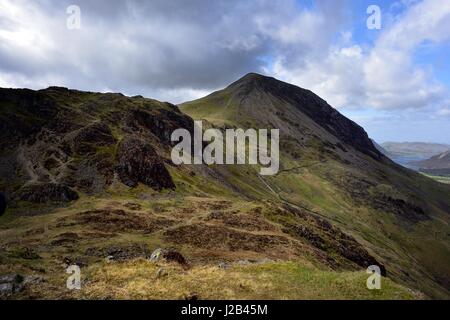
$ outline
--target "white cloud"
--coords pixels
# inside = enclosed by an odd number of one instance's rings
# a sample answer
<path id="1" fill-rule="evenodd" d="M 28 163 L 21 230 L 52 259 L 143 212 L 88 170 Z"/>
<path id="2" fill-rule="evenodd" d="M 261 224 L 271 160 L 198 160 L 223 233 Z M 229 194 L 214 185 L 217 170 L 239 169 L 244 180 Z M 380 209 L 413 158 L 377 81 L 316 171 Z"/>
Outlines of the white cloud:
<path id="1" fill-rule="evenodd" d="M 0 84 L 4 86 L 39 88 L 54 85 L 97 91 L 108 90 L 147 95 L 165 100 L 186 100 L 196 98 L 199 94 L 222 87 L 248 72 L 262 71 L 268 60 L 279 52 L 284 52 L 284 62 L 288 65 L 302 64 L 300 57 L 307 55 L 318 56 L 325 51 L 343 19 L 340 7 L 343 1 L 320 2 L 317 10 L 300 8 L 296 0 L 259 0 L 244 2 L 239 0 L 207 1 L 198 0 L 173 2 L 161 0 L 144 1 L 138 0 L 120 1 L 98 0 L 94 1 L 82 0 L 76 1 L 81 10 L 81 30 L 70 30 L 66 29 L 67 7 L 73 3 L 69 0 L 47 0 L 37 1 L 15 0 L 0 0 Z M 325 20 L 325 11 L 330 13 Z"/>
<path id="2" fill-rule="evenodd" d="M 82 89 L 120 91 L 131 95 L 140 94 L 174 102 L 193 99 L 224 86 L 247 72 L 264 70 L 274 76 L 312 90 L 336 107 L 356 108 L 371 107 L 379 110 L 430 109 L 435 113 L 448 107 L 448 89 L 434 78 L 432 69 L 414 64 L 414 55 L 424 42 L 437 45 L 449 40 L 450 20 L 450 0 L 402 0 L 392 5 L 404 9 L 391 19 L 383 19 L 383 28 L 372 46 L 354 42 L 349 28 L 344 1 L 320 1 L 311 8 L 300 7 L 295 0 L 209 1 L 196 0 L 175 2 L 159 0 L 147 1 L 96 1 L 78 0 L 82 15 L 82 30 L 67 30 L 66 25 L 66 9 L 72 0 L 50 1 L 0 0 L 0 86 L 40 88 L 52 85 L 60 85 Z"/>
<path id="3" fill-rule="evenodd" d="M 311 90 L 336 107 L 356 107 L 361 105 L 361 101 L 365 101 L 365 91 L 364 84 L 360 81 L 364 78 L 363 69 L 363 55 L 361 47 L 354 45 L 355 46 L 339 48 L 335 47 L 331 48 L 325 58 L 318 60 L 313 57 L 306 60 L 304 65 L 296 69 L 287 69 L 280 60 L 274 65 L 274 73 L 279 77 L 289 82 L 294 83 Z"/>
<path id="4" fill-rule="evenodd" d="M 132 92 L 141 90 L 147 95 L 166 89 L 168 97 L 172 97 L 175 90 L 180 90 L 180 94 L 192 90 L 203 90 L 214 89 L 225 84 L 247 72 L 260 70 L 263 63 L 258 57 L 268 52 L 268 39 L 261 34 L 256 22 L 258 16 L 279 11 L 274 1 L 265 0 L 247 4 L 240 1 L 208 2 L 197 0 L 177 3 L 159 0 L 148 1 L 76 1 L 81 9 L 81 30 L 67 30 L 66 25 L 68 0 L 58 1 L 48 1 L 0 0 L 0 71 L 3 83 L 12 86 L 29 86 L 35 89 L 46 83 L 45 79 L 58 81 L 47 85 L 61 85 L 83 89 L 96 90 L 107 87 L 117 91 Z"/>
<path id="5" fill-rule="evenodd" d="M 382 34 L 369 54 L 364 67 L 366 75 L 368 98 L 368 104 L 376 108 L 418 108 L 430 106 L 430 104 L 436 104 L 447 94 L 446 89 L 434 79 L 431 71 L 414 65 L 413 56 L 416 49 L 426 40 L 436 44 L 450 39 L 450 2 L 443 0 L 427 0 L 410 7 L 407 12 Z"/>
<path id="6" fill-rule="evenodd" d="M 275 75 L 294 83 L 311 89 L 324 98 L 332 105 L 338 107 L 363 107 L 368 106 L 377 109 L 403 109 L 432 108 L 441 105 L 449 95 L 448 88 L 439 83 L 435 80 L 431 69 L 415 65 L 413 60 L 415 52 L 423 42 L 428 41 L 434 46 L 450 39 L 450 2 L 445 0 L 426 0 L 419 3 L 415 1 L 408 1 L 406 12 L 395 19 L 392 25 L 385 27 L 371 48 L 364 48 L 358 44 L 350 45 L 351 38 L 348 32 L 341 33 L 340 41 L 326 50 L 326 57 L 306 55 L 303 59 L 303 63 L 293 68 L 284 64 L 282 56 L 278 58 L 274 68 Z"/>
<path id="7" fill-rule="evenodd" d="M 437 111 L 437 115 L 440 117 L 450 117 L 450 107 L 445 107 L 443 108 L 442 108 Z M 450 101 L 449 104 L 450 106 Z"/>

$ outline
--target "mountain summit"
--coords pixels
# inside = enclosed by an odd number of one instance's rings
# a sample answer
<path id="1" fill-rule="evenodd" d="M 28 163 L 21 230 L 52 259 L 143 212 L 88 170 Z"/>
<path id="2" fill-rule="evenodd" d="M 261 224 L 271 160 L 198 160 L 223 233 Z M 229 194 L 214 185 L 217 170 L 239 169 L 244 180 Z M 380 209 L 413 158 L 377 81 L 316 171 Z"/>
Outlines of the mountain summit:
<path id="1" fill-rule="evenodd" d="M 350 145 L 359 151 L 378 159 L 382 156 L 373 145 L 364 129 L 341 114 L 313 92 L 273 78 L 254 73 L 249 73 L 224 89 L 213 93 L 199 100 L 182 104 L 181 108 L 188 113 L 201 118 L 206 117 L 223 120 L 244 125 L 258 124 L 258 126 L 265 125 L 280 129 L 283 134 L 296 138 L 306 135 L 315 135 L 321 139 L 334 144 L 340 142 Z"/>

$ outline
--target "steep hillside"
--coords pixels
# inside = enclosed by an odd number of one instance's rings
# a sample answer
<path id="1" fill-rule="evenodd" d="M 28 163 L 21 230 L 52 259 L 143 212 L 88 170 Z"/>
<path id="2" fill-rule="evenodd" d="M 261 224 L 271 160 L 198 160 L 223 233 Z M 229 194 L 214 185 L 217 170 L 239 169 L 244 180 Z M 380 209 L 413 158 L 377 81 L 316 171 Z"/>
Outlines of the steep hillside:
<path id="1" fill-rule="evenodd" d="M 415 284 L 432 295 L 448 296 L 449 254 L 447 233 L 450 208 L 450 189 L 411 171 L 397 165 L 378 152 L 362 128 L 341 115 L 324 101 L 309 91 L 282 82 L 275 79 L 255 74 L 249 74 L 225 89 L 198 100 L 180 105 L 181 110 L 196 119 L 205 119 L 218 128 L 233 127 L 254 128 L 280 128 L 281 170 L 277 176 L 263 178 L 269 192 L 274 193 L 281 201 L 304 208 L 331 221 L 352 234 L 374 252 L 385 265 L 389 275 L 406 283 Z"/>
<path id="2" fill-rule="evenodd" d="M 319 97 L 310 91 L 267 77 L 256 74 L 250 73 L 225 89 L 193 102 L 186 103 L 181 106 L 184 111 L 200 119 L 209 119 L 212 123 L 237 124 L 252 127 L 252 125 L 279 128 L 282 136 L 298 140 L 320 139 L 321 143 L 337 145 L 343 143 L 351 146 L 357 150 L 378 159 L 380 155 L 365 132 L 360 126 L 343 116 Z M 295 121 L 302 117 L 303 121 Z"/>
<path id="3" fill-rule="evenodd" d="M 449 297 L 449 273 L 448 221 L 450 188 L 396 165 L 377 151 L 363 129 L 340 114 L 312 92 L 257 74 L 250 74 L 227 88 L 202 99 L 181 105 L 181 110 L 174 105 L 140 97 L 84 92 L 53 87 L 41 91 L 0 89 L 1 148 L 0 157 L 0 191 L 6 196 L 7 208 L 0 220 L 0 279 L 24 279 L 20 284 L 2 285 L 2 297 L 31 298 L 287 298 L 421 298 L 419 291 L 430 297 Z M 193 119 L 206 119 L 205 127 L 280 128 L 281 169 L 276 176 L 259 176 L 257 165 L 174 165 L 170 159 L 172 130 L 183 128 L 193 132 Z M 367 291 L 365 269 L 372 264 L 380 265 L 386 277 L 382 291 Z M 73 264 L 80 265 L 83 277 L 82 291 L 71 291 L 66 288 L 66 267 Z M 155 248 L 163 248 L 161 260 L 148 261 Z M 1 277 L 7 274 L 19 274 L 24 277 Z"/>
<path id="4" fill-rule="evenodd" d="M 434 156 L 429 159 L 413 163 L 423 169 L 450 169 L 450 150 L 449 150 Z"/>

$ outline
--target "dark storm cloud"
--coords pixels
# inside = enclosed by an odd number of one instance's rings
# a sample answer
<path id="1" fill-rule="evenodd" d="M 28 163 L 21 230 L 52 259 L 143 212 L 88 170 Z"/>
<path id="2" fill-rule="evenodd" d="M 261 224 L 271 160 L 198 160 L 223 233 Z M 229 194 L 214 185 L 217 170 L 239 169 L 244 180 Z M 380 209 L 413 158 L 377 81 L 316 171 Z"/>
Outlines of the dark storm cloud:
<path id="1" fill-rule="evenodd" d="M 0 15 L 0 25 L 10 25 L 13 32 L 0 45 L 0 71 L 7 73 L 9 82 L 14 83 L 16 78 L 27 79 L 24 85 L 37 86 L 47 82 L 85 89 L 99 90 L 108 89 L 118 91 L 151 93 L 155 90 L 195 89 L 208 90 L 220 87 L 248 72 L 261 72 L 273 56 L 282 52 L 286 62 L 295 61 L 311 51 L 311 47 L 326 43 L 335 30 L 327 30 L 311 41 L 283 44 L 282 26 L 296 20 L 299 9 L 298 3 L 293 0 L 259 0 L 251 1 L 229 0 L 210 1 L 202 0 L 170 1 L 157 0 L 147 1 L 114 1 L 108 0 L 84 1 L 6 1 L 7 12 Z M 81 8 L 81 30 L 68 30 L 66 26 L 66 8 L 73 3 Z M 317 26 L 319 32 L 328 24 L 324 24 Z"/>

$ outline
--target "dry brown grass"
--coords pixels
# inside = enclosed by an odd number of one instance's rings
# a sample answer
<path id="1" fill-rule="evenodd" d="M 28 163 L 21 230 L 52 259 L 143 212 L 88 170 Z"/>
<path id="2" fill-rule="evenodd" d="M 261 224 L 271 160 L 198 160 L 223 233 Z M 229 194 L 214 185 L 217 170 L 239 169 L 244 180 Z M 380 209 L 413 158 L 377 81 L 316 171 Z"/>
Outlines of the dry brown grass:
<path id="1" fill-rule="evenodd" d="M 367 290 L 366 285 L 367 275 L 363 272 L 340 272 L 323 271 L 303 266 L 293 262 L 274 262 L 262 264 L 240 265 L 233 265 L 228 269 L 221 269 L 216 266 L 207 265 L 195 267 L 189 270 L 184 270 L 179 266 L 171 264 L 154 264 L 142 259 L 121 263 L 102 264 L 90 269 L 83 288 L 78 294 L 77 298 L 112 299 L 186 299 L 194 296 L 200 299 L 330 299 L 412 299 L 421 297 L 383 277 L 382 290 Z M 157 274 L 161 267 L 168 274 L 157 279 Z"/>

